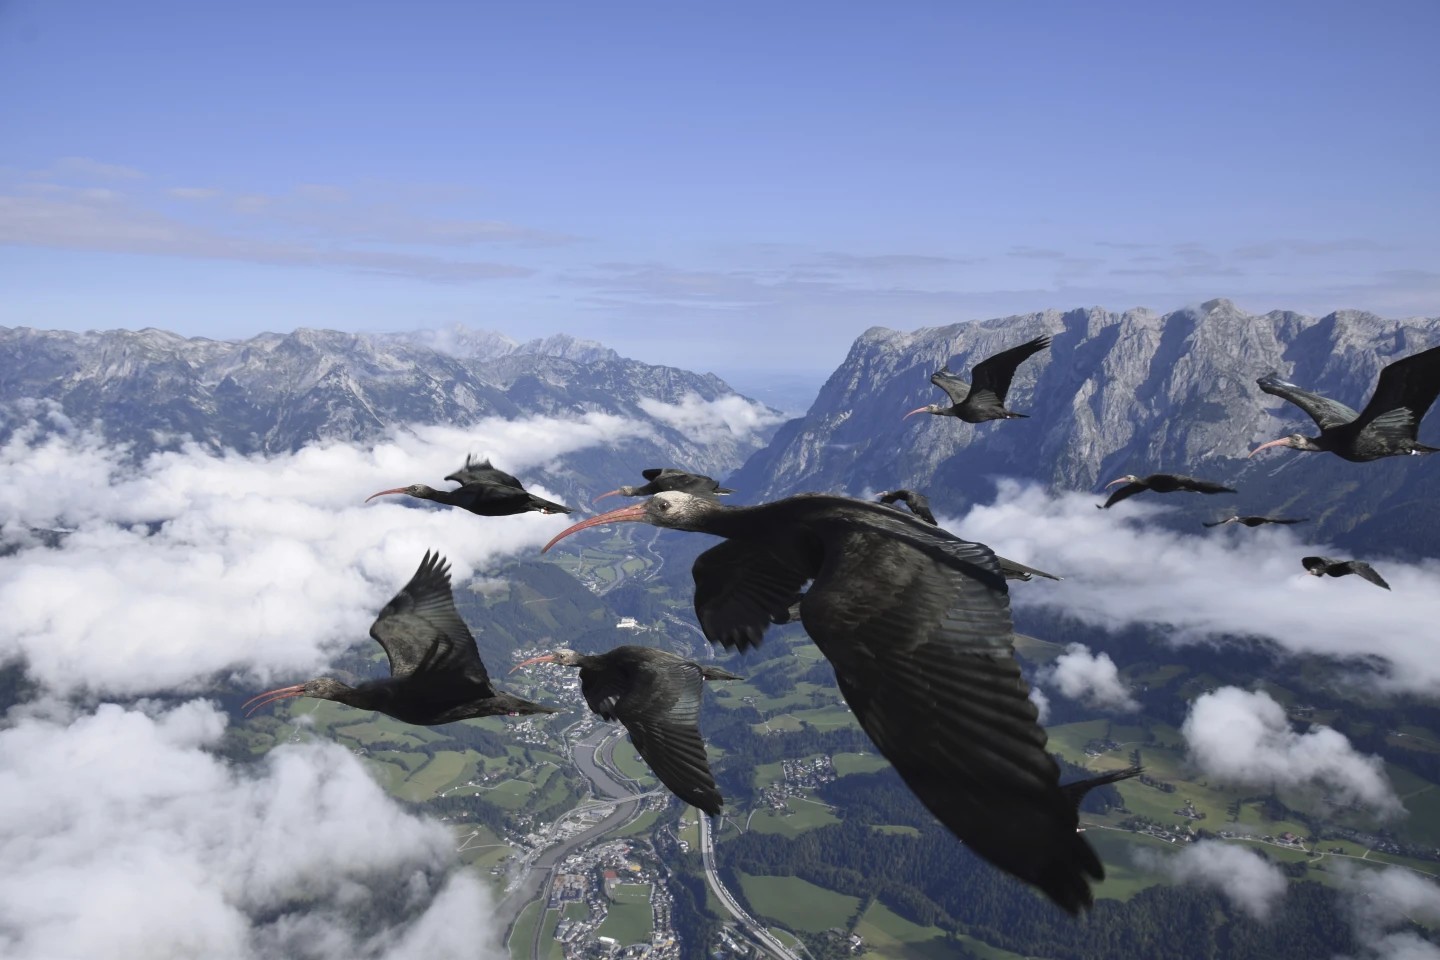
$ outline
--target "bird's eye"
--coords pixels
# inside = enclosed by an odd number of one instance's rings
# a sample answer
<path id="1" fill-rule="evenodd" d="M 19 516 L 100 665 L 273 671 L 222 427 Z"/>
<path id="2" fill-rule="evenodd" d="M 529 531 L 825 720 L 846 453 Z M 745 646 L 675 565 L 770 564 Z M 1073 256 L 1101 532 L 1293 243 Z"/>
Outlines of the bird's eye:
<path id="1" fill-rule="evenodd" d="M 657 501 L 657 505 L 659 510 L 664 511 L 670 509 L 670 504 L 666 501 Z"/>

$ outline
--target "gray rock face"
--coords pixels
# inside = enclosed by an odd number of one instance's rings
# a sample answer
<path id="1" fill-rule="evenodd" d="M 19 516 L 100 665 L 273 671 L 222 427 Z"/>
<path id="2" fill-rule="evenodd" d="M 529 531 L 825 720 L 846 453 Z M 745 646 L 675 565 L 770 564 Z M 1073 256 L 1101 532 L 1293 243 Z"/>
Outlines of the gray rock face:
<path id="1" fill-rule="evenodd" d="M 577 485 L 590 472 L 600 485 L 639 482 L 639 469 L 672 465 L 721 477 L 765 443 L 774 428 L 743 435 L 707 435 L 702 442 L 645 412 L 641 401 L 675 403 L 692 394 L 708 401 L 736 394 L 720 378 L 629 360 L 598 344 L 562 335 L 521 344 L 495 333 L 460 330 L 400 335 L 368 335 L 306 329 L 231 342 L 185 337 L 155 329 L 77 333 L 0 327 L 0 443 L 10 436 L 31 401 L 51 401 L 77 424 L 97 424 L 109 441 L 131 443 L 137 456 L 191 439 L 213 448 L 229 447 L 244 453 L 290 451 L 317 440 L 376 441 L 397 425 L 443 423 L 462 426 L 485 417 L 553 416 L 570 419 L 595 410 L 642 420 L 652 425 L 656 438 L 627 441 L 622 448 L 585 450 L 566 461 Z M 456 450 L 457 468 L 468 451 Z"/>
<path id="2" fill-rule="evenodd" d="M 1059 489 L 1092 491 L 1124 473 L 1176 472 L 1226 482 L 1242 491 L 1236 498 L 1169 497 L 1165 502 L 1182 510 L 1174 522 L 1189 524 L 1235 508 L 1243 512 L 1292 511 L 1320 519 L 1315 533 L 1351 542 L 1370 541 L 1398 550 L 1440 555 L 1440 455 L 1351 464 L 1329 455 L 1274 450 L 1246 460 L 1255 445 L 1293 432 L 1318 433 L 1302 411 L 1260 391 L 1254 380 L 1270 371 L 1360 409 L 1369 397 L 1383 365 L 1440 342 L 1440 319 L 1389 320 L 1349 310 L 1317 318 L 1286 312 L 1248 315 L 1226 300 L 1162 316 L 1144 309 L 1112 314 L 1101 309 L 1049 312 L 905 332 L 874 327 L 859 338 L 804 417 L 791 421 L 731 479 L 733 485 L 762 500 L 809 490 L 854 493 L 905 486 L 928 492 L 937 510 L 956 515 L 972 501 L 992 499 L 996 476 L 1031 479 Z M 1053 346 L 1019 366 L 1006 406 L 1031 418 L 975 425 L 921 413 L 901 422 L 906 411 L 944 398 L 927 378 L 944 364 L 966 379 L 973 363 L 1043 333 L 1053 335 Z M 1430 443 L 1440 442 L 1440 413 L 1433 413 L 1420 432 Z"/>

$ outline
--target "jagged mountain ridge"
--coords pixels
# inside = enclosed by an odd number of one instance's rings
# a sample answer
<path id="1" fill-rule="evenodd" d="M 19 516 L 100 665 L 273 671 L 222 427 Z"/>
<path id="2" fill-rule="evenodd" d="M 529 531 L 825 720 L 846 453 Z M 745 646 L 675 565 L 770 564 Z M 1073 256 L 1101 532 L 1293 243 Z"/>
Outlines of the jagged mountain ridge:
<path id="1" fill-rule="evenodd" d="M 718 377 L 626 359 L 599 344 L 563 336 L 521 344 L 497 334 L 469 330 L 465 339 L 452 330 L 433 344 L 420 335 L 371 335 L 307 329 L 231 342 L 187 337 L 151 328 L 80 333 L 0 327 L 0 443 L 28 418 L 22 406 L 33 400 L 54 402 L 76 424 L 97 424 L 109 441 L 130 444 L 136 456 L 174 446 L 187 437 L 213 449 L 230 448 L 244 453 L 292 451 L 315 441 L 374 442 L 400 424 L 466 424 L 490 416 L 509 418 L 538 415 L 572 419 L 595 410 L 645 421 L 653 427 L 654 438 L 637 438 L 613 447 L 591 448 L 565 458 L 566 470 L 554 479 L 567 493 L 582 497 L 589 486 L 637 482 L 640 468 L 670 464 L 720 477 L 764 444 L 773 427 L 738 436 L 722 432 L 699 441 L 644 410 L 642 400 L 677 403 L 690 394 L 707 401 L 738 395 Z M 457 467 L 469 450 L 456 450 Z"/>
<path id="2" fill-rule="evenodd" d="M 1179 509 L 1173 523 L 1188 525 L 1229 512 L 1297 511 L 1316 519 L 1315 533 L 1349 545 L 1380 544 L 1394 551 L 1440 556 L 1440 462 L 1412 456 L 1354 465 L 1331 455 L 1271 450 L 1250 461 L 1246 454 L 1259 443 L 1297 431 L 1315 435 L 1314 424 L 1299 409 L 1261 392 L 1254 380 L 1271 370 L 1359 409 L 1366 402 L 1385 363 L 1440 343 L 1440 318 L 1392 320 L 1347 310 L 1316 318 L 1287 311 L 1250 315 L 1223 299 L 1164 315 L 1141 309 L 1117 313 L 1096 309 L 1046 312 L 904 332 L 876 327 L 859 337 L 805 416 L 788 422 L 729 482 L 759 500 L 812 490 L 851 493 L 909 485 L 928 492 L 938 509 L 954 515 L 972 502 L 993 499 L 995 477 L 1032 479 L 1059 489 L 1093 491 L 1123 473 L 1179 472 L 1230 482 L 1242 491 L 1238 497 L 1169 497 L 1164 502 Z M 1053 346 L 1020 365 L 1006 405 L 1030 419 L 974 425 L 922 413 L 902 422 L 905 411 L 943 399 L 928 377 L 944 364 L 967 379 L 973 363 L 1043 333 L 1053 335 Z M 1426 422 L 1420 435 L 1440 442 L 1440 423 Z"/>

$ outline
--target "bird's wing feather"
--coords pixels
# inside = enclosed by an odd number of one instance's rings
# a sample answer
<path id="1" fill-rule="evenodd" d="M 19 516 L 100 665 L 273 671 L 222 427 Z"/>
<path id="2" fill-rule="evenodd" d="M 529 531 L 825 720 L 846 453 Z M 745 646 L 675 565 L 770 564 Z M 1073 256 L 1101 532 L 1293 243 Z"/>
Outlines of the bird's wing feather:
<path id="1" fill-rule="evenodd" d="M 1024 360 L 1050 345 L 1050 337 L 1042 336 L 994 355 L 975 365 L 972 372 L 971 402 L 977 402 L 980 398 L 976 395 L 986 392 L 993 394 L 996 403 L 1003 404 L 1017 368 Z"/>
<path id="2" fill-rule="evenodd" d="M 695 583 L 695 610 L 703 632 L 711 643 L 743 650 L 759 645 L 767 627 L 774 622 L 786 622 L 785 612 L 801 598 L 801 589 L 810 578 L 810 573 L 799 556 L 737 540 L 727 540 L 701 554 L 695 561 L 692 572 Z"/>
<path id="3" fill-rule="evenodd" d="M 1311 417 L 1322 431 L 1341 427 L 1354 421 L 1360 414 L 1344 404 L 1313 392 L 1304 390 L 1297 385 L 1281 379 L 1273 372 L 1256 381 L 1263 392 L 1279 397 L 1299 407 Z"/>
<path id="4" fill-rule="evenodd" d="M 1356 430 L 1380 427 L 1382 418 L 1399 410 L 1409 411 L 1403 420 L 1392 417 L 1385 430 L 1403 429 L 1406 437 L 1413 438 L 1418 424 L 1440 393 L 1440 347 L 1436 347 L 1391 363 L 1381 370 L 1375 393 L 1356 419 Z"/>
<path id="5" fill-rule="evenodd" d="M 468 455 L 464 466 L 446 477 L 445 479 L 463 485 L 485 479 L 493 470 L 488 459 L 482 461 L 476 459 L 473 454 Z"/>
<path id="6" fill-rule="evenodd" d="M 968 384 L 953 373 L 946 367 L 932 374 L 929 381 L 943 390 L 953 405 L 962 403 L 969 394 L 970 388 Z"/>
<path id="7" fill-rule="evenodd" d="M 1353 573 L 1370 582 L 1387 590 L 1391 589 L 1389 585 L 1383 578 L 1371 565 L 1364 561 L 1354 560 L 1349 565 Z"/>
<path id="8" fill-rule="evenodd" d="M 1222 484 L 1186 476 L 1176 476 L 1177 480 L 1181 489 L 1204 494 L 1227 493 L 1238 492 L 1233 488 L 1226 487 Z"/>
<path id="9" fill-rule="evenodd" d="M 698 722 L 703 683 L 701 669 L 697 664 L 678 659 L 673 661 L 649 660 L 639 664 L 628 687 L 614 705 L 613 714 L 630 732 L 632 743 L 659 780 L 677 797 L 711 814 L 718 813 L 723 801 L 710 769 L 704 743 L 698 728 Z"/>
<path id="10" fill-rule="evenodd" d="M 1113 492 L 1108 498 L 1103 506 L 1108 509 L 1108 508 L 1121 501 L 1149 489 L 1146 484 L 1133 482 L 1121 487 Z"/>
<path id="11" fill-rule="evenodd" d="M 488 681 L 488 676 L 471 633 L 457 611 L 451 590 L 448 560 L 428 551 L 414 576 L 381 611 L 372 625 L 370 634 L 384 649 L 389 659 L 392 676 L 397 678 L 418 673 L 456 672 L 475 680 Z"/>
<path id="12" fill-rule="evenodd" d="M 648 481 L 653 481 L 660 477 L 680 473 L 682 472 L 674 468 L 665 467 L 667 468 L 649 468 L 642 471 L 642 476 Z"/>
<path id="13" fill-rule="evenodd" d="M 1009 598 L 994 555 L 985 545 L 935 538 L 928 544 L 892 537 L 878 538 L 858 530 L 827 541 L 824 564 L 801 606 L 803 625 L 834 667 L 840 688 L 860 724 L 916 795 L 952 831 L 984 858 L 1040 887 L 1073 913 L 1091 900 L 1085 876 L 1103 877 L 1103 867 L 1082 837 L 1077 844 L 1077 814 L 1058 788 L 1059 773 L 1013 653 Z"/>

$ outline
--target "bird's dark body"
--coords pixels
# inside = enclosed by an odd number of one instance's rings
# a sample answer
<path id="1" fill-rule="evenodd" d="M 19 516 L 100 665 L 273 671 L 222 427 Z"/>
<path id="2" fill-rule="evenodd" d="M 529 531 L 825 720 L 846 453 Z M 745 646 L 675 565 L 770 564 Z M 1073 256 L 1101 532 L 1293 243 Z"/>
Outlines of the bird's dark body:
<path id="1" fill-rule="evenodd" d="M 937 404 L 917 409 L 911 413 L 926 412 L 941 416 L 952 416 L 969 423 L 979 423 L 1001 419 L 1024 418 L 1028 415 L 1011 411 L 1004 407 L 1007 394 L 1017 368 L 1024 360 L 1050 345 L 1050 336 L 1042 336 L 987 358 L 973 367 L 970 385 L 945 367 L 930 376 L 930 382 L 943 390 L 951 402 L 949 406 Z"/>
<path id="2" fill-rule="evenodd" d="M 694 562 L 695 607 L 703 632 L 712 643 L 744 650 L 759 644 L 771 623 L 784 621 L 797 601 L 802 625 L 834 668 L 840 690 L 862 727 L 919 799 L 973 851 L 1005 870 L 1037 886 L 1072 914 L 1092 902 L 1089 880 L 1104 878 L 1103 866 L 1078 829 L 1074 798 L 1092 785 L 1086 781 L 1063 788 L 1014 654 L 1008 588 L 993 551 L 880 503 L 811 493 L 757 506 L 728 508 L 681 494 L 661 494 L 649 502 L 579 523 L 561 536 L 583 527 L 626 518 L 725 538 Z"/>
<path id="3" fill-rule="evenodd" d="M 490 466 L 489 460 L 477 461 L 470 455 L 464 467 L 444 478 L 461 485 L 455 489 L 447 491 L 437 490 L 422 483 L 383 491 L 366 499 L 388 494 L 402 494 L 460 508 L 477 515 L 491 517 L 508 516 L 532 511 L 544 513 L 572 513 L 572 509 L 527 492 L 516 477 Z"/>
<path id="4" fill-rule="evenodd" d="M 1260 446 L 1255 452 L 1277 444 L 1308 452 L 1330 452 L 1350 462 L 1366 462 L 1387 457 L 1440 452 L 1440 448 L 1418 442 L 1418 426 L 1440 392 L 1440 346 L 1395 361 L 1382 369 L 1373 395 L 1362 412 L 1281 379 L 1274 371 L 1256 381 L 1263 392 L 1277 396 L 1303 409 L 1322 431 L 1317 438 L 1297 434 Z"/>
<path id="5" fill-rule="evenodd" d="M 711 815 L 719 814 L 724 800 L 713 778 L 697 723 L 704 680 L 732 680 L 741 678 L 717 667 L 705 666 L 659 649 L 624 644 L 602 654 L 588 655 L 565 651 L 525 662 L 530 663 L 548 659 L 560 664 L 578 666 L 581 691 L 591 710 L 606 720 L 623 724 L 630 734 L 632 743 L 659 780 L 676 796 Z"/>
<path id="6" fill-rule="evenodd" d="M 1263 525 L 1273 524 L 1280 525 L 1290 525 L 1307 522 L 1309 518 L 1298 518 L 1292 519 L 1274 518 L 1263 516 L 1232 516 L 1221 521 L 1203 523 L 1203 527 L 1212 527 L 1237 523 L 1251 528 Z"/>
<path id="7" fill-rule="evenodd" d="M 1113 482 L 1109 485 L 1124 481 L 1128 483 L 1110 495 L 1102 508 L 1108 508 L 1121 501 L 1147 490 L 1159 493 L 1184 492 L 1194 492 L 1203 494 L 1236 493 L 1238 490 L 1220 484 L 1183 475 L 1161 474 L 1152 474 L 1142 478 L 1132 475 L 1128 475 Z"/>
<path id="8" fill-rule="evenodd" d="M 1302 564 L 1311 575 L 1337 577 L 1355 575 L 1385 589 L 1390 590 L 1390 586 L 1376 570 L 1367 562 L 1358 560 L 1337 560 L 1332 558 L 1316 556 L 1302 557 Z"/>
<path id="9" fill-rule="evenodd" d="M 451 589 L 448 561 L 428 551 L 413 577 L 379 613 L 369 632 L 387 653 L 392 676 L 352 687 L 331 678 L 319 678 L 260 696 L 281 699 L 297 696 L 310 696 L 381 712 L 407 723 L 430 726 L 484 716 L 515 714 L 554 713 L 552 709 L 494 689 L 470 631 L 458 614 Z"/>

